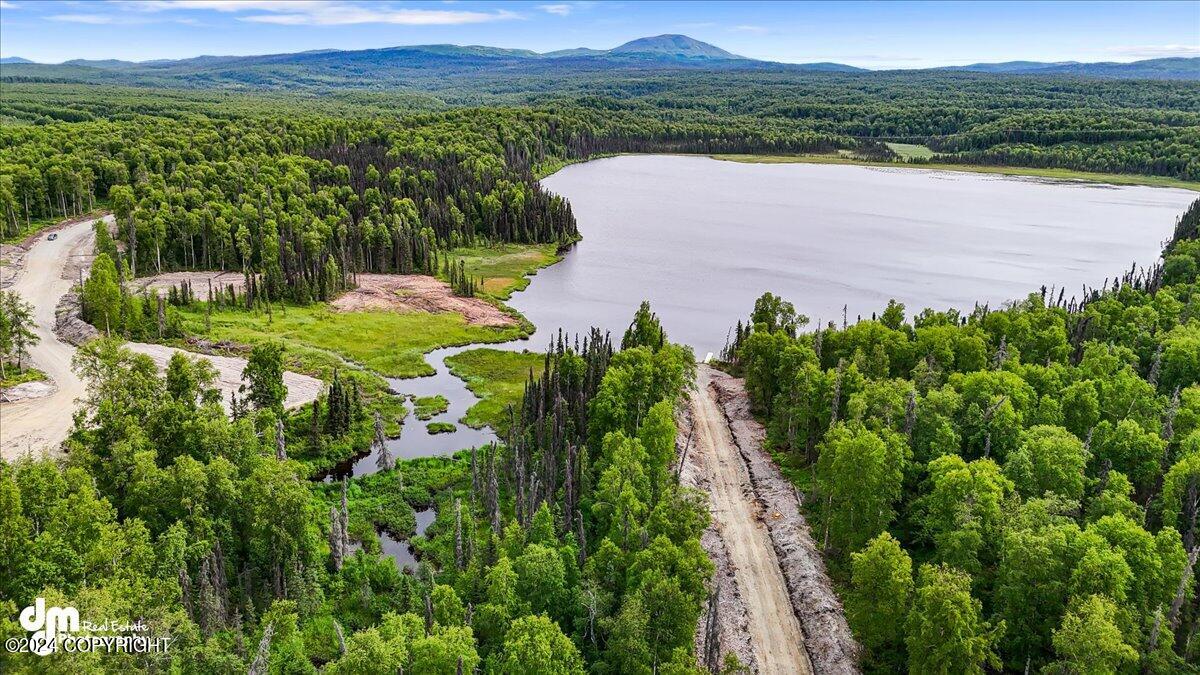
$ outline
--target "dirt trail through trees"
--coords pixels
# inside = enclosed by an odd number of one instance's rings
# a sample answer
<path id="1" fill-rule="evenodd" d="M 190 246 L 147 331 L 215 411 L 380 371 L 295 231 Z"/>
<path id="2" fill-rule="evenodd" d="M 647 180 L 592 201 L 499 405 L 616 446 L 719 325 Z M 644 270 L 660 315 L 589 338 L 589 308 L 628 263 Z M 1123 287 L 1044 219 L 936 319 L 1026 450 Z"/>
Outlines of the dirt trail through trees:
<path id="1" fill-rule="evenodd" d="M 697 460 L 706 468 L 712 515 L 726 547 L 739 594 L 745 602 L 751 650 L 759 673 L 797 674 L 813 672 L 804 643 L 804 635 L 790 599 L 788 589 L 768 531 L 762 522 L 762 514 L 747 469 L 714 393 L 709 386 L 713 370 L 701 365 L 697 379 L 697 391 L 692 398 L 691 409 L 694 426 L 691 453 L 698 455 Z"/>

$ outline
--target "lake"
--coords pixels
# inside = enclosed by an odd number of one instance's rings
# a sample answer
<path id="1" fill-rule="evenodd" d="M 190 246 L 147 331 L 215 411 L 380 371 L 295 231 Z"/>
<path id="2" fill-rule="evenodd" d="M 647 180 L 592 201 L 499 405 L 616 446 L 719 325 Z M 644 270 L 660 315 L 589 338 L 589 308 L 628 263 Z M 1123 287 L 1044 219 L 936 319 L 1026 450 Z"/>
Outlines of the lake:
<path id="1" fill-rule="evenodd" d="M 584 239 L 560 264 L 540 271 L 527 290 L 513 296 L 511 303 L 539 328 L 529 346 L 539 350 L 559 326 L 574 334 L 595 325 L 612 331 L 617 342 L 640 301 L 649 299 L 672 340 L 693 346 L 700 358 L 723 347 L 729 327 L 748 316 L 755 299 L 766 290 L 783 296 L 814 321 L 841 323 L 844 304 L 851 320 L 882 310 L 892 297 L 906 304 L 909 316 L 925 307 L 971 309 L 977 301 L 995 306 L 1047 286 L 1066 286 L 1068 297 L 1139 264 L 1154 263 L 1177 218 L 1198 194 L 1186 190 L 1055 181 L 963 172 L 821 164 L 746 164 L 700 157 L 638 155 L 610 158 L 569 166 L 542 181 L 544 186 L 570 200 Z"/>
<path id="2" fill-rule="evenodd" d="M 392 391 L 408 396 L 445 395 L 450 407 L 431 420 L 457 424 L 455 433 L 428 435 L 424 423 L 409 415 L 401 437 L 387 443 L 393 458 L 445 455 L 498 440 L 490 429 L 472 429 L 458 421 L 478 399 L 445 367 L 444 358 L 477 347 L 542 350 L 559 328 L 583 335 L 593 325 L 611 331 L 617 344 L 640 301 L 649 299 L 673 340 L 692 346 L 700 358 L 723 347 L 729 327 L 748 316 L 756 297 L 768 290 L 784 296 L 815 323 L 841 320 L 844 304 L 851 320 L 880 311 L 892 297 L 906 304 L 909 316 L 925 307 L 971 309 L 977 301 L 997 306 L 1046 286 L 1066 286 L 1068 297 L 1139 264 L 1153 264 L 1181 212 L 1197 197 L 1195 192 L 1177 189 L 1115 186 L 933 170 L 814 164 L 745 164 L 695 157 L 641 155 L 610 158 L 569 166 L 543 181 L 544 186 L 570 199 L 584 239 L 558 264 L 540 271 L 510 302 L 538 327 L 532 339 L 499 344 L 447 347 L 425 355 L 436 374 L 431 377 L 389 380 Z M 377 455 L 365 452 L 331 471 L 326 480 L 376 472 Z M 389 541 L 395 551 L 404 543 Z"/>

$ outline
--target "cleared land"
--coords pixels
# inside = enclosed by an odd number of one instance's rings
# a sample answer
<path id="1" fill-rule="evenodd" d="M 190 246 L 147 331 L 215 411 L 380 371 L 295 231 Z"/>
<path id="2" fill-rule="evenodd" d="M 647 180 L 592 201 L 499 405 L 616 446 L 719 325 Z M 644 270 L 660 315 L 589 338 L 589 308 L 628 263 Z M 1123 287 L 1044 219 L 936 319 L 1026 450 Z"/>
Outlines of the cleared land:
<path id="1" fill-rule="evenodd" d="M 886 143 L 887 147 L 905 160 L 914 159 L 928 160 L 934 158 L 934 153 L 931 149 L 924 145 L 918 144 L 894 143 Z"/>
<path id="2" fill-rule="evenodd" d="M 223 405 L 229 410 L 232 395 L 237 393 L 243 383 L 241 374 L 247 362 L 242 358 L 214 355 L 202 355 L 163 345 L 142 343 L 127 343 L 125 346 L 132 351 L 149 356 L 161 370 L 165 369 L 171 357 L 176 353 L 183 353 L 191 357 L 209 361 L 217 371 L 217 379 L 214 384 L 221 393 Z M 297 408 L 316 399 L 323 389 L 323 382 L 316 378 L 285 370 L 283 379 L 287 390 L 284 406 L 288 409 Z"/>
<path id="3" fill-rule="evenodd" d="M 699 455 L 707 473 L 711 509 L 719 531 L 728 551 L 739 594 L 747 600 L 747 628 L 751 648 L 759 673 L 800 674 L 813 672 L 805 646 L 804 634 L 791 601 L 786 583 L 769 534 L 762 523 L 763 513 L 754 493 L 745 464 L 714 394 L 710 391 L 711 369 L 702 366 L 698 372 L 696 393 L 691 400 L 691 414 L 695 426 L 691 451 Z"/>
<path id="4" fill-rule="evenodd" d="M 55 229 L 59 236 L 53 241 L 43 238 L 30 246 L 22 261 L 22 270 L 10 287 L 34 306 L 35 332 L 41 341 L 30 349 L 30 362 L 43 371 L 56 387 L 54 392 L 45 397 L 0 405 L 0 457 L 13 459 L 27 452 L 55 451 L 69 433 L 73 423 L 72 411 L 86 392 L 85 385 L 70 367 L 76 348 L 60 339 L 54 331 L 58 301 L 70 289 L 79 269 L 90 265 L 94 236 L 90 218 Z M 228 404 L 229 394 L 240 386 L 245 359 L 215 356 L 201 356 L 213 362 L 219 374 L 218 388 L 222 389 L 224 401 Z M 287 406 L 294 407 L 315 399 L 321 388 L 321 380 L 288 372 L 284 374 L 288 391 Z M 159 345 L 129 343 L 128 348 L 151 356 L 161 368 L 178 349 Z"/>
<path id="5" fill-rule="evenodd" d="M 60 340 L 53 330 L 56 324 L 56 307 L 61 297 L 69 291 L 79 264 L 89 264 L 94 236 L 89 218 L 57 229 L 58 237 L 52 242 L 44 236 L 29 246 L 22 258 L 21 270 L 9 288 L 34 306 L 34 331 L 40 341 L 29 349 L 29 361 L 55 383 L 56 390 L 48 396 L 9 404 L 0 404 L 0 457 L 12 459 L 26 452 L 40 453 L 46 449 L 56 450 L 69 433 L 73 422 L 71 413 L 75 408 L 76 400 L 86 394 L 85 385 L 70 367 L 76 347 Z"/>
<path id="6" fill-rule="evenodd" d="M 511 327 L 517 325 L 518 321 L 494 305 L 480 298 L 455 296 L 448 284 L 433 277 L 421 275 L 403 275 L 359 274 L 357 278 L 357 287 L 342 294 L 330 303 L 331 308 L 344 312 L 352 312 L 370 310 L 385 310 L 401 312 L 457 313 L 462 315 L 469 324 L 477 326 L 496 327 Z"/>
<path id="7" fill-rule="evenodd" d="M 185 281 L 190 283 L 197 299 L 205 300 L 210 280 L 214 291 L 224 291 L 229 287 L 240 293 L 246 286 L 246 276 L 240 272 L 226 271 L 201 271 L 199 272 L 172 272 L 149 277 L 142 277 L 129 282 L 129 287 L 134 290 L 167 291 L 171 286 L 176 286 Z"/>

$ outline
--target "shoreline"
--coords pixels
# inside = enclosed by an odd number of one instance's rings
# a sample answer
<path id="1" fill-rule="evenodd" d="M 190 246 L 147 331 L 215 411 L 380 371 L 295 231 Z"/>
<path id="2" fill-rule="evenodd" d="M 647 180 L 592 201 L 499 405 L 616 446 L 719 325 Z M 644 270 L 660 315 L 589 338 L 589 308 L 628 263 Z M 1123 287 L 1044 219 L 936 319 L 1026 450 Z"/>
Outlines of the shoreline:
<path id="1" fill-rule="evenodd" d="M 1164 176 L 1154 176 L 1135 174 L 1096 173 L 1069 169 L 960 164 L 937 162 L 922 163 L 888 162 L 862 160 L 836 155 L 791 155 L 727 154 L 682 155 L 676 153 L 667 153 L 679 156 L 701 156 L 720 161 L 728 161 L 749 164 L 832 164 L 920 171 L 945 171 L 999 175 L 1024 178 L 1121 186 L 1138 186 L 1181 189 L 1200 192 L 1200 182 L 1190 181 Z"/>
<path id="2" fill-rule="evenodd" d="M 1070 183 L 1083 183 L 1124 187 L 1137 186 L 1186 190 L 1200 193 L 1200 181 L 1190 181 L 1164 176 L 1086 172 L 1070 169 L 960 164 L 939 162 L 915 163 L 861 160 L 846 156 L 823 154 L 780 155 L 722 153 L 630 152 L 598 154 L 588 158 L 564 161 L 550 172 L 536 176 L 539 183 L 571 166 L 608 158 L 627 156 L 656 156 L 695 157 L 747 164 L 830 164 L 893 169 L 907 171 L 955 172 L 987 174 Z"/>

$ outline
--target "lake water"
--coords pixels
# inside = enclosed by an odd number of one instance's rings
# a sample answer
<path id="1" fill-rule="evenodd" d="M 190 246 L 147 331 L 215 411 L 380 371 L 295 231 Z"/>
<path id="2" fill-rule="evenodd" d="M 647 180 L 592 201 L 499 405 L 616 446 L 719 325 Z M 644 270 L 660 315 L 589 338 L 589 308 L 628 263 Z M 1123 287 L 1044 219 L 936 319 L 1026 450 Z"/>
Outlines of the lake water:
<path id="1" fill-rule="evenodd" d="M 1197 197 L 1196 192 L 1174 189 L 1114 186 L 930 170 L 811 164 L 747 164 L 681 156 L 624 156 L 568 166 L 542 183 L 570 200 L 585 239 L 558 264 L 542 270 L 509 302 L 538 326 L 533 338 L 487 347 L 542 350 L 559 329 L 584 335 L 592 325 L 611 331 L 617 343 L 641 300 L 650 300 L 672 339 L 692 346 L 700 358 L 723 347 L 729 327 L 748 315 L 756 298 L 766 290 L 780 294 L 816 322 L 841 321 L 844 304 L 851 320 L 882 310 L 891 297 L 907 304 L 909 317 L 923 307 L 971 309 L 977 301 L 997 306 L 1046 286 L 1066 286 L 1069 296 L 1139 264 L 1153 264 L 1181 212 Z M 498 440 L 490 429 L 471 429 L 458 421 L 477 399 L 444 365 L 444 358 L 482 345 L 467 345 L 436 350 L 425 357 L 437 373 L 432 377 L 389 380 L 393 392 L 415 396 L 444 395 L 450 408 L 432 419 L 456 424 L 457 432 L 433 435 L 410 413 L 400 438 L 388 441 L 390 451 L 397 459 L 446 454 Z M 374 453 L 350 459 L 331 478 L 377 471 Z M 392 540 L 392 553 L 406 544 Z"/>
<path id="2" fill-rule="evenodd" d="M 616 157 L 569 166 L 542 181 L 544 186 L 570 200 L 584 239 L 562 262 L 538 273 L 529 288 L 510 302 L 539 328 L 529 347 L 540 348 L 560 326 L 572 334 L 596 325 L 612 331 L 617 341 L 641 300 L 650 300 L 672 340 L 693 346 L 700 358 L 723 347 L 729 327 L 748 316 L 755 299 L 766 290 L 783 296 L 814 321 L 841 321 L 844 304 L 851 320 L 882 310 L 892 297 L 906 304 L 909 316 L 925 307 L 971 309 L 977 301 L 997 306 L 1046 286 L 1066 286 L 1068 297 L 1138 264 L 1154 263 L 1177 218 L 1198 194 L 1187 190 L 1050 181 L 961 172 L 819 164 L 747 164 L 697 157 L 640 155 Z"/>

